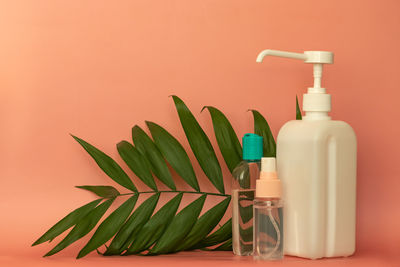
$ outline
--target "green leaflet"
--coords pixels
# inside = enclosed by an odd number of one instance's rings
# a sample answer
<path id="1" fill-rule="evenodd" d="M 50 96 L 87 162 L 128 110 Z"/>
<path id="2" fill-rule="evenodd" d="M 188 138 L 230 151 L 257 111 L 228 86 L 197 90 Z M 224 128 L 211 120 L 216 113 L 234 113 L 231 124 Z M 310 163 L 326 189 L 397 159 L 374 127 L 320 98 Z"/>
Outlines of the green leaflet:
<path id="1" fill-rule="evenodd" d="M 143 227 L 134 240 L 132 244 L 124 255 L 135 254 L 145 250 L 152 246 L 161 236 L 164 232 L 164 231 L 168 226 L 172 219 L 173 219 L 181 201 L 183 195 L 184 194 L 180 193 L 172 199 L 163 206 L 158 212 L 153 215 L 150 219 Z"/>
<path id="2" fill-rule="evenodd" d="M 253 217 L 253 205 L 252 205 L 248 203 L 253 203 L 253 201 L 255 197 L 255 192 L 253 189 L 252 191 L 248 191 L 240 192 L 238 196 L 239 198 L 239 208 L 240 220 L 245 224 L 250 221 Z"/>
<path id="3" fill-rule="evenodd" d="M 137 192 L 137 190 L 135 186 L 131 180 L 128 176 L 118 164 L 110 157 L 95 147 L 81 139 L 77 137 L 72 135 L 72 136 L 91 156 L 96 162 L 101 169 L 111 178 L 116 182 L 122 186 L 130 190 Z"/>
<path id="4" fill-rule="evenodd" d="M 140 127 L 136 125 L 132 129 L 132 138 L 134 143 L 137 148 L 142 154 L 146 156 L 150 163 L 153 171 L 156 176 L 166 185 L 173 190 L 176 190 L 176 188 L 173 180 L 167 165 L 163 157 L 158 149 L 154 143 L 150 138 Z"/>
<path id="5" fill-rule="evenodd" d="M 79 221 L 67 236 L 58 244 L 44 256 L 50 256 L 57 253 L 84 236 L 90 232 L 96 225 L 101 218 L 110 206 L 115 199 L 109 199 L 104 202 L 95 208 Z"/>
<path id="6" fill-rule="evenodd" d="M 246 243 L 248 243 L 252 241 L 253 239 L 253 226 L 243 229 L 242 227 L 239 227 L 239 232 L 242 240 Z M 269 224 L 268 221 L 267 223 Z M 269 229 L 268 227 L 267 229 Z"/>
<path id="7" fill-rule="evenodd" d="M 146 123 L 150 131 L 154 141 L 156 145 L 166 159 L 174 169 L 191 187 L 197 191 L 200 191 L 199 185 L 196 176 L 189 158 L 186 152 L 180 143 L 169 133 L 165 129 L 158 125 L 152 122 L 146 121 Z"/>
<path id="8" fill-rule="evenodd" d="M 219 246 L 213 249 L 213 251 L 232 251 L 232 239 L 230 239 L 228 240 Z"/>
<path id="9" fill-rule="evenodd" d="M 143 226 L 147 222 L 151 216 L 157 204 L 159 199 L 160 193 L 156 193 L 143 202 L 132 214 L 122 227 L 114 238 L 104 254 L 105 255 L 118 255 L 127 249 Z"/>
<path id="10" fill-rule="evenodd" d="M 302 114 L 299 106 L 297 94 L 296 97 L 296 120 L 302 120 Z"/>
<path id="11" fill-rule="evenodd" d="M 120 195 L 119 191 L 113 187 L 111 186 L 93 186 L 86 185 L 82 186 L 74 186 L 77 188 L 87 190 L 103 198 L 112 198 L 117 196 Z"/>
<path id="12" fill-rule="evenodd" d="M 176 96 L 172 96 L 179 116 L 180 120 L 188 141 L 193 152 L 201 167 L 208 178 L 218 191 L 224 194 L 225 192 L 222 173 L 221 168 L 218 161 L 215 153 L 210 141 L 197 121 L 191 112 L 180 98 Z"/>
<path id="13" fill-rule="evenodd" d="M 232 219 L 229 219 L 228 221 L 217 230 L 197 244 L 191 248 L 189 249 L 194 249 L 207 247 L 216 245 L 221 243 L 231 238 L 232 236 Z"/>
<path id="14" fill-rule="evenodd" d="M 229 121 L 223 113 L 217 109 L 211 106 L 205 106 L 202 110 L 207 109 L 210 113 L 212 119 L 215 136 L 221 152 L 229 170 L 232 173 L 235 167 L 241 162 L 242 158 L 242 148 L 239 141 L 237 136 L 232 126 Z"/>
<path id="15" fill-rule="evenodd" d="M 181 244 L 176 247 L 175 251 L 185 250 L 192 247 L 202 240 L 213 230 L 223 217 L 230 202 L 231 197 L 228 197 L 210 209 L 199 218 L 196 223 L 193 227 L 190 232 L 185 238 Z"/>
<path id="16" fill-rule="evenodd" d="M 121 157 L 132 171 L 134 172 L 137 177 L 153 190 L 157 190 L 157 187 L 153 178 L 150 167 L 147 160 L 143 156 L 138 149 L 136 149 L 133 145 L 126 141 L 122 141 L 117 144 L 117 149 Z"/>
<path id="17" fill-rule="evenodd" d="M 77 209 L 76 209 L 70 213 L 52 227 L 44 234 L 37 240 L 31 245 L 34 246 L 50 240 L 50 241 L 77 223 L 100 203 L 102 199 L 98 199 L 91 202 Z"/>
<path id="18" fill-rule="evenodd" d="M 77 257 L 78 259 L 83 257 L 99 247 L 105 243 L 118 232 L 118 231 L 128 217 L 135 205 L 138 198 L 138 194 L 135 194 L 126 201 L 106 218 L 99 226 L 89 241 L 85 246 L 79 253 Z"/>
<path id="19" fill-rule="evenodd" d="M 176 247 L 185 237 L 191 230 L 193 226 L 194 226 L 206 200 L 206 195 L 203 195 L 188 205 L 183 209 L 174 217 L 172 221 L 168 226 L 163 234 L 152 249 L 150 250 L 150 254 L 164 254 L 169 253 L 174 251 Z"/>
<path id="20" fill-rule="evenodd" d="M 263 137 L 263 147 L 264 145 L 263 151 L 264 157 L 276 157 L 276 144 L 273 136 L 269 126 L 266 120 L 259 112 L 255 110 L 251 110 L 253 114 L 254 120 L 254 133 L 259 135 Z"/>
<path id="21" fill-rule="evenodd" d="M 239 208 L 240 218 L 244 224 L 245 223 L 249 222 L 252 218 L 253 220 L 253 207 L 252 205 L 243 207 L 239 203 Z"/>

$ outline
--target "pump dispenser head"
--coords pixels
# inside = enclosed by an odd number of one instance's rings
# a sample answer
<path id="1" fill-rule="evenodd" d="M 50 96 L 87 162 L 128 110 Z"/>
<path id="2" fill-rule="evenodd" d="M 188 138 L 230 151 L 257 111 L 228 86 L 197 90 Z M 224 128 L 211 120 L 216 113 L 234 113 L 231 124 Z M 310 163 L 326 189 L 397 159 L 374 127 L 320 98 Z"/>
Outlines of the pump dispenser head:
<path id="1" fill-rule="evenodd" d="M 332 52 L 322 51 L 306 51 L 303 53 L 297 53 L 274 50 L 267 49 L 261 52 L 257 57 L 256 62 L 262 62 L 265 56 L 272 56 L 297 59 L 303 60 L 306 64 L 307 63 L 313 64 L 314 86 L 308 89 L 308 93 L 303 95 L 303 110 L 307 112 L 323 112 L 328 113 L 331 109 L 331 98 L 329 94 L 326 94 L 326 89 L 321 87 L 321 80 L 322 76 L 323 64 L 333 64 L 334 60 L 333 61 L 334 56 Z"/>
<path id="2" fill-rule="evenodd" d="M 273 157 L 263 157 L 261 160 L 261 167 L 260 178 L 256 182 L 256 198 L 281 198 L 281 181 L 278 179 L 276 171 L 276 159 Z"/>

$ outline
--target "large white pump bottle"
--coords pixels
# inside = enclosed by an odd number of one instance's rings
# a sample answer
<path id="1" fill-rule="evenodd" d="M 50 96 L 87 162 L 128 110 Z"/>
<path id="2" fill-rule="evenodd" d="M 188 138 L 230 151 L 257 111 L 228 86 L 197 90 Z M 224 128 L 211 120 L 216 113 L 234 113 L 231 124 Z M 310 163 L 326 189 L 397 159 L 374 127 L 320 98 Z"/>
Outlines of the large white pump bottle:
<path id="1" fill-rule="evenodd" d="M 321 86 L 322 68 L 323 64 L 333 64 L 333 53 L 321 51 L 307 51 L 303 53 L 295 53 L 272 50 L 264 50 L 257 56 L 257 62 L 261 62 L 265 56 L 273 56 L 299 59 L 307 63 L 314 64 L 314 87 L 308 88 L 308 92 L 303 95 L 303 110 L 305 114 L 302 120 L 295 120 L 287 122 L 280 130 L 277 139 L 277 170 L 282 183 L 284 207 L 284 254 L 314 259 L 328 257 L 348 256 L 353 254 L 355 250 L 356 188 L 356 136 L 351 126 L 343 121 L 331 120 L 328 113 L 331 109 L 331 98 Z"/>

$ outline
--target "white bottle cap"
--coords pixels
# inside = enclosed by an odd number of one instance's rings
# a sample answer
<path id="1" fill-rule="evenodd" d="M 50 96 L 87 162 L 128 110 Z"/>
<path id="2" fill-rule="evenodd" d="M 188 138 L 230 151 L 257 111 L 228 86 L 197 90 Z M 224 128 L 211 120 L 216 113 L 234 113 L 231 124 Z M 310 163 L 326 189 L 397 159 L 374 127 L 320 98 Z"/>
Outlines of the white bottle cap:
<path id="1" fill-rule="evenodd" d="M 264 172 L 276 172 L 276 159 L 273 157 L 263 157 L 261 160 L 261 171 Z"/>

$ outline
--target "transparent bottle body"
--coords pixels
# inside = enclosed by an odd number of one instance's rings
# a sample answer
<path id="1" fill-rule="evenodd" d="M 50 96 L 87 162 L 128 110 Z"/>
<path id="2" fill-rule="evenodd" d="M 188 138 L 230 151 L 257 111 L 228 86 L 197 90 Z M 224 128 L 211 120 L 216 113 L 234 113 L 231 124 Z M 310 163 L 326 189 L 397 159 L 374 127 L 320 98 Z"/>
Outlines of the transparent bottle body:
<path id="1" fill-rule="evenodd" d="M 254 215 L 254 250 L 253 255 L 256 260 L 278 260 L 283 258 L 283 204 L 282 200 L 270 198 L 256 198 L 253 205 Z"/>
<path id="2" fill-rule="evenodd" d="M 233 170 L 232 199 L 232 241 L 234 254 L 243 256 L 252 255 L 253 249 L 253 204 L 255 193 L 255 187 L 256 179 L 258 179 L 260 170 L 260 161 L 243 161 Z"/>

